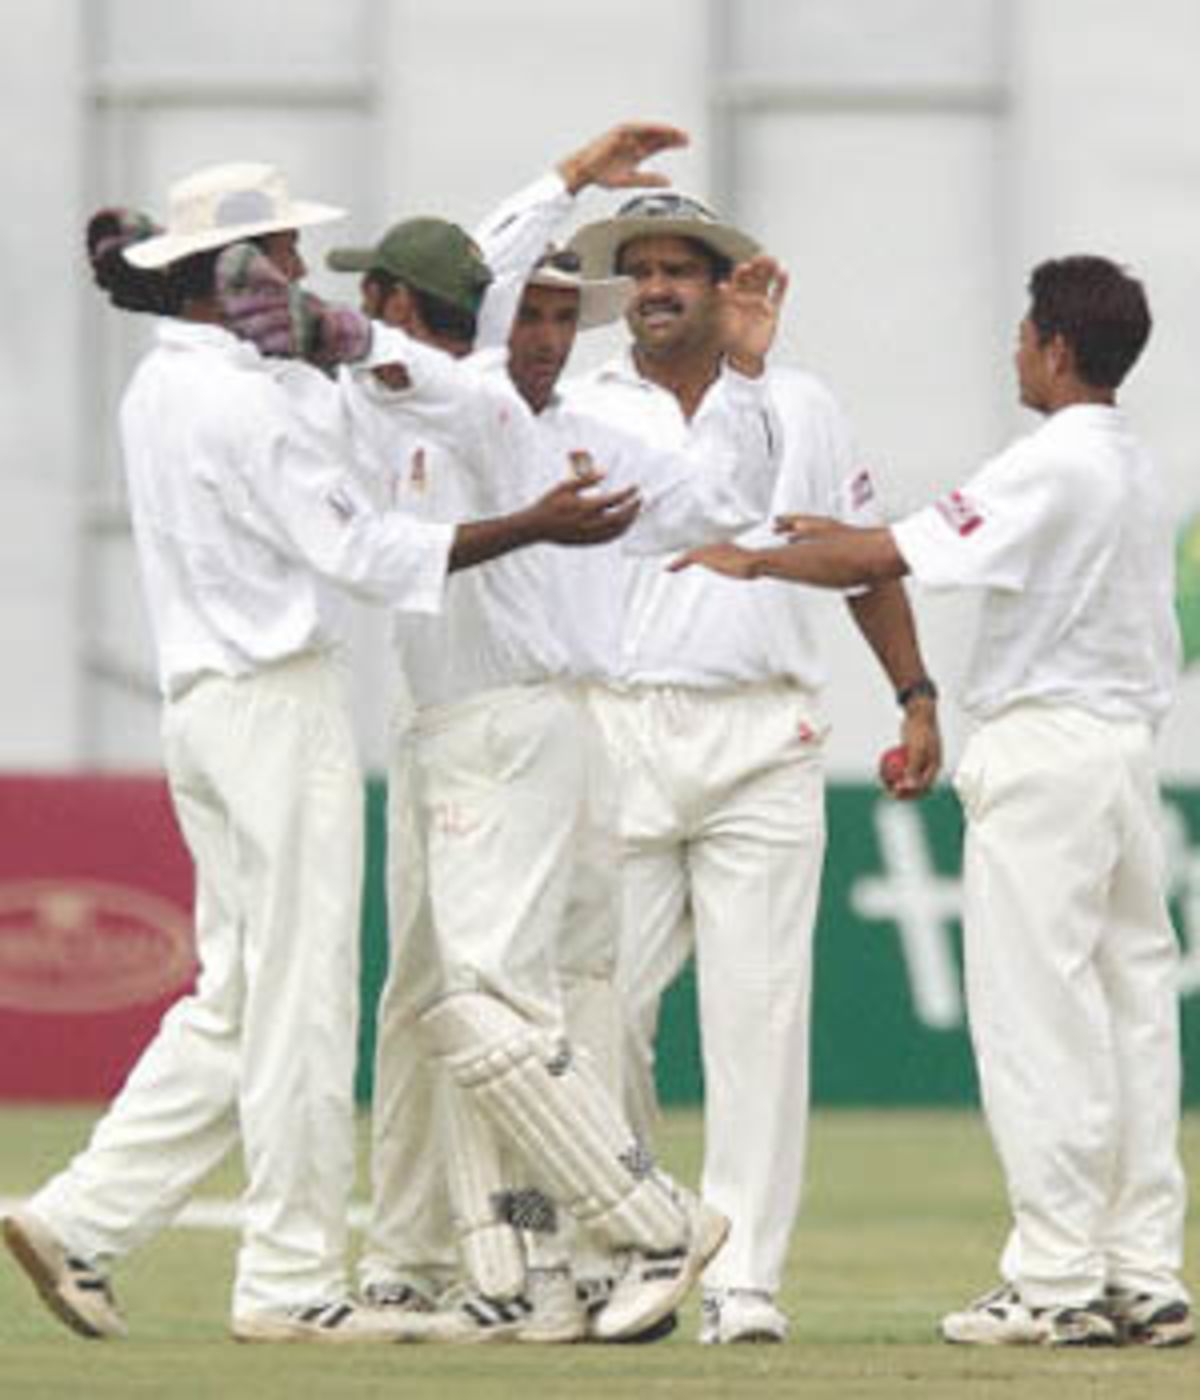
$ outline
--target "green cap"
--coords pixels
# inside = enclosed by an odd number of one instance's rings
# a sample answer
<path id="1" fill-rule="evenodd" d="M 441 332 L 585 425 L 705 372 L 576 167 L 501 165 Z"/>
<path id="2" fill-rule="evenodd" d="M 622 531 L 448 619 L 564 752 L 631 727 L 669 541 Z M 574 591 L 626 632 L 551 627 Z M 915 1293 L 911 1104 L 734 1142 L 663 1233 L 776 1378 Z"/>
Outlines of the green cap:
<path id="1" fill-rule="evenodd" d="M 363 248 L 336 248 L 327 253 L 327 265 L 336 272 L 378 272 L 472 314 L 477 314 L 485 291 L 493 277 L 476 242 L 456 224 L 435 217 L 417 217 L 393 225 L 374 246 Z"/>

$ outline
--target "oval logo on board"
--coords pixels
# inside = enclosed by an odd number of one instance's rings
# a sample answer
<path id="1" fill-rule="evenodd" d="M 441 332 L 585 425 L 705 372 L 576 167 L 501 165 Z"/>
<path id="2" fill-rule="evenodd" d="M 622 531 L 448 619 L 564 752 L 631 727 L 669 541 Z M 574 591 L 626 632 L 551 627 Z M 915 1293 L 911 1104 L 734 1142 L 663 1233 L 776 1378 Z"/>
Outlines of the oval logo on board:
<path id="1" fill-rule="evenodd" d="M 111 1011 L 157 1000 L 182 989 L 195 973 L 196 963 L 190 919 L 168 900 L 134 887 L 91 880 L 43 879 L 0 882 L 0 1008 L 47 1014 Z"/>

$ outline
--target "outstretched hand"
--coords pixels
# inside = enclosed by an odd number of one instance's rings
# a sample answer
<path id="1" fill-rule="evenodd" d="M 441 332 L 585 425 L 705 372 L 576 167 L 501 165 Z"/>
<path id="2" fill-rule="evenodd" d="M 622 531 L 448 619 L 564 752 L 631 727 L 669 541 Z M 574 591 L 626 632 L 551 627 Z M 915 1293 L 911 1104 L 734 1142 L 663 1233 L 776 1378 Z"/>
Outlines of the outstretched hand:
<path id="1" fill-rule="evenodd" d="M 612 492 L 601 493 L 590 490 L 603 480 L 602 472 L 581 472 L 554 486 L 530 507 L 530 521 L 535 537 L 545 542 L 574 546 L 586 546 L 606 543 L 617 538 L 629 529 L 641 508 L 641 496 L 636 485 Z"/>
<path id="2" fill-rule="evenodd" d="M 642 170 L 641 163 L 663 150 L 686 146 L 690 142 L 687 133 L 669 124 L 637 121 L 619 124 L 563 159 L 557 168 L 570 192 L 575 193 L 590 184 L 605 188 L 660 187 L 670 184 L 669 179 L 661 172 Z"/>
<path id="3" fill-rule="evenodd" d="M 729 279 L 718 285 L 721 346 L 732 367 L 755 378 L 763 372 L 766 356 L 774 341 L 788 284 L 788 274 L 776 260 L 765 254 L 759 254 L 735 267 Z"/>
<path id="4" fill-rule="evenodd" d="M 687 551 L 674 559 L 666 566 L 668 572 L 679 572 L 690 567 L 698 565 L 730 578 L 745 580 L 755 578 L 757 574 L 755 553 L 731 542 L 725 541 L 697 547 Z"/>

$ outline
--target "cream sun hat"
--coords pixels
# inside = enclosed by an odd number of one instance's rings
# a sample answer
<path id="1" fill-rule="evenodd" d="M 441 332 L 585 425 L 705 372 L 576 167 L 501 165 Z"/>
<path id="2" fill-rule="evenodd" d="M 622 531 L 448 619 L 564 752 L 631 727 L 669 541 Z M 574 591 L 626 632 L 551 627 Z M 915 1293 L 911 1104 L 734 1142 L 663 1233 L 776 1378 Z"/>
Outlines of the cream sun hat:
<path id="1" fill-rule="evenodd" d="M 621 247 L 639 237 L 676 236 L 696 240 L 736 265 L 761 252 L 760 244 L 742 231 L 722 221 L 699 200 L 671 191 L 661 191 L 638 195 L 624 203 L 612 217 L 583 225 L 571 239 L 568 247 L 581 257 L 584 272 L 590 276 L 604 276 L 614 272 Z"/>
<path id="2" fill-rule="evenodd" d="M 551 246 L 540 258 L 526 285 L 577 290 L 580 295 L 578 329 L 586 330 L 615 322 L 623 316 L 634 288 L 633 279 L 622 276 L 587 277 L 583 274 L 580 256 L 572 250 Z"/>
<path id="3" fill-rule="evenodd" d="M 240 162 L 208 166 L 172 184 L 168 192 L 168 222 L 163 233 L 130 246 L 123 254 L 132 265 L 142 268 L 159 268 L 188 256 L 256 236 L 329 222 L 344 217 L 345 210 L 316 202 L 296 200 L 290 196 L 283 174 L 273 165 L 254 162 Z"/>

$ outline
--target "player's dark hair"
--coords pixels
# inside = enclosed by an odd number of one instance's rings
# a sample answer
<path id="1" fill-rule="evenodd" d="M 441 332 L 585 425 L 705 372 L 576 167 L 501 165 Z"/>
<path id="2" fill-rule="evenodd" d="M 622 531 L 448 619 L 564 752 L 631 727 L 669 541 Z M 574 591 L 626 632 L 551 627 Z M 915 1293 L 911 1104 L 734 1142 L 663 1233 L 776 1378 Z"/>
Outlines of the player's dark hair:
<path id="1" fill-rule="evenodd" d="M 1115 263 L 1098 256 L 1078 255 L 1043 262 L 1032 271 L 1028 288 L 1031 299 L 1029 317 L 1042 345 L 1059 334 L 1074 352 L 1076 369 L 1081 379 L 1098 388 L 1117 388 L 1136 362 L 1149 338 L 1152 321 L 1143 285 Z"/>
<path id="2" fill-rule="evenodd" d="M 216 291 L 215 268 L 222 248 L 200 251 L 171 263 L 163 271 L 170 297 L 177 309 L 181 309 L 186 302 L 207 300 L 213 297 Z"/>
<path id="3" fill-rule="evenodd" d="M 409 287 L 422 319 L 430 331 L 456 341 L 470 343 L 474 341 L 477 328 L 477 318 L 474 313 L 444 300 L 419 288 Z"/>
<path id="4" fill-rule="evenodd" d="M 477 330 L 477 318 L 475 314 L 388 274 L 382 270 L 373 268 L 364 275 L 367 285 L 376 288 L 382 298 L 386 298 L 397 285 L 403 285 L 412 297 L 420 317 L 430 332 L 469 345 L 473 343 Z"/>

